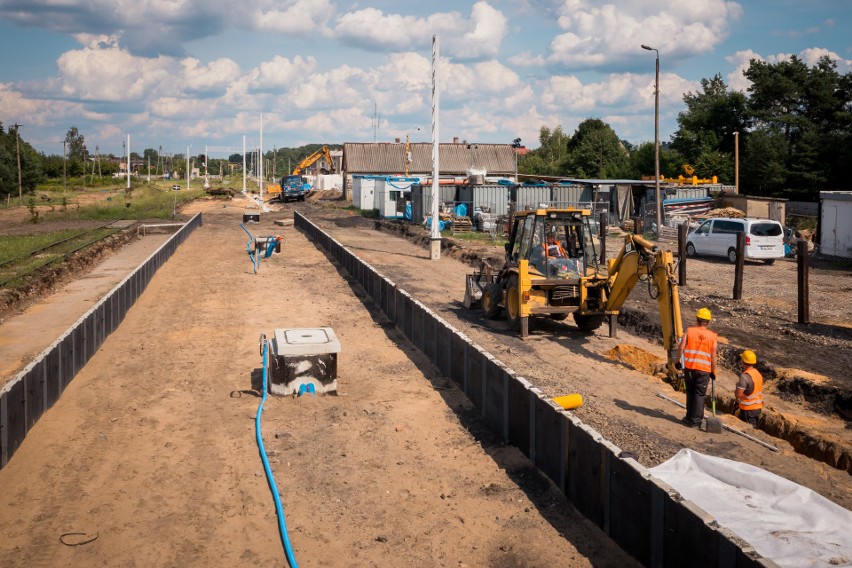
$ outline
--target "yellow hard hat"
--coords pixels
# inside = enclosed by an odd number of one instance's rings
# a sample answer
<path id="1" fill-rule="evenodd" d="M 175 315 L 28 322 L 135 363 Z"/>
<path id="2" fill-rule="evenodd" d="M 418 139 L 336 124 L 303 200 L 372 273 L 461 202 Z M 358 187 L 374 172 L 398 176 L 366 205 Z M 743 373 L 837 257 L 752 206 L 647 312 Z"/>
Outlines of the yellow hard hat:
<path id="1" fill-rule="evenodd" d="M 757 360 L 756 355 L 753 351 L 749 350 L 744 350 L 740 356 L 742 361 L 747 364 L 752 365 L 756 364 Z"/>
<path id="2" fill-rule="evenodd" d="M 702 308 L 698 310 L 696 315 L 697 319 L 708 321 L 711 321 L 712 318 L 710 310 L 707 308 Z"/>

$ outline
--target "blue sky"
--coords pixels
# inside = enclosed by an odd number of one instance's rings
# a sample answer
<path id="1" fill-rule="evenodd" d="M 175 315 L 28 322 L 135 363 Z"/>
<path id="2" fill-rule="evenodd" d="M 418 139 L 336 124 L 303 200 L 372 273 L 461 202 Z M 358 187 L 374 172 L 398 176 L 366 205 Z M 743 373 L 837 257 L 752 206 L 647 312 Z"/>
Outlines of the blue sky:
<path id="1" fill-rule="evenodd" d="M 389 141 L 409 135 L 414 142 L 431 140 L 431 37 L 439 35 L 440 139 L 447 143 L 455 136 L 470 142 L 508 143 L 518 136 L 528 147 L 537 147 L 540 126 L 561 127 L 570 134 L 584 118 L 597 117 L 611 124 L 620 137 L 634 143 L 654 140 L 654 53 L 639 48 L 644 42 L 660 51 L 660 139 L 665 142 L 674 132 L 684 93 L 699 90 L 700 80 L 720 73 L 733 89 L 749 88 L 741 73 L 752 57 L 774 62 L 794 54 L 812 64 L 822 55 L 832 56 L 843 74 L 852 71 L 852 0 L 691 0 L 685 3 L 656 0 L 507 0 L 409 2 L 309 0 L 257 0 L 247 3 L 218 0 L 0 0 L 0 121 L 5 127 L 20 122 L 22 136 L 42 152 L 60 154 L 65 133 L 75 124 L 92 152 L 120 154 L 128 133 L 133 151 L 162 147 L 164 153 L 214 146 L 257 146 L 262 112 L 264 148 L 356 141 Z"/>

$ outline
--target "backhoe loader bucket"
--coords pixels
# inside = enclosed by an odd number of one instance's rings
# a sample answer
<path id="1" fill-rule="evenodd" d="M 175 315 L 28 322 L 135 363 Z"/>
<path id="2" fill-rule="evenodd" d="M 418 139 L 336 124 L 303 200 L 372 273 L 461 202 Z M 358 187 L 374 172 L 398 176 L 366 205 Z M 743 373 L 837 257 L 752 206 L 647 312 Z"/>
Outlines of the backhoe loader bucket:
<path id="1" fill-rule="evenodd" d="M 489 264 L 484 262 L 478 271 L 472 274 L 466 275 L 464 307 L 468 308 L 478 306 L 486 287 L 495 282 L 496 276 Z"/>

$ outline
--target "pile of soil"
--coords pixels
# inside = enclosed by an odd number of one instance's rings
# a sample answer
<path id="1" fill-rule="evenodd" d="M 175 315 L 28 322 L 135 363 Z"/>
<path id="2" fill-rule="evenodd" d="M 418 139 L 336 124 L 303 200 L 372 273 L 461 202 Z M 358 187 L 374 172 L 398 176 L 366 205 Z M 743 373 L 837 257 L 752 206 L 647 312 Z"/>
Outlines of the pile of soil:
<path id="1" fill-rule="evenodd" d="M 645 374 L 651 375 L 655 375 L 663 372 L 665 365 L 665 361 L 655 355 L 635 346 L 622 344 L 616 346 L 603 354 L 608 358 L 625 364 Z"/>

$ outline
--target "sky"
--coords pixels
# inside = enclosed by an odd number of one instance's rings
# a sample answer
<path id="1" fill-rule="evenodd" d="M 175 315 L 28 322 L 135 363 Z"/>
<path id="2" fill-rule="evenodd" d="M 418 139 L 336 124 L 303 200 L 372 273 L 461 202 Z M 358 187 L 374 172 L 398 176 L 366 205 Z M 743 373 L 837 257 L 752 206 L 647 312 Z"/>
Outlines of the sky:
<path id="1" fill-rule="evenodd" d="M 135 153 L 150 147 L 168 153 L 201 152 L 206 145 L 212 158 L 231 149 L 261 145 L 265 150 L 313 143 L 392 142 L 397 138 L 426 143 L 432 140 L 433 36 L 438 36 L 437 90 L 440 142 L 510 143 L 517 137 L 529 148 L 537 148 L 541 126 L 560 127 L 569 135 L 587 117 L 607 121 L 621 138 L 635 144 L 654 140 L 655 53 L 660 59 L 660 141 L 667 142 L 675 131 L 685 92 L 700 92 L 700 80 L 720 74 L 731 88 L 746 91 L 750 84 L 741 74 L 752 58 L 773 62 L 795 55 L 812 65 L 824 54 L 836 60 L 840 73 L 852 72 L 852 0 L 687 0 L 502 0 L 413 2 L 374 0 L 45 0 L 0 0 L 0 120 L 5 128 L 20 123 L 21 137 L 46 154 L 62 154 L 62 142 L 71 125 L 78 127 L 90 152 L 121 154 L 128 135 Z"/>

